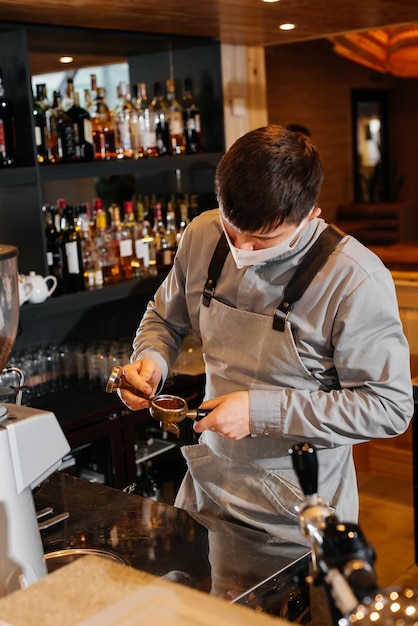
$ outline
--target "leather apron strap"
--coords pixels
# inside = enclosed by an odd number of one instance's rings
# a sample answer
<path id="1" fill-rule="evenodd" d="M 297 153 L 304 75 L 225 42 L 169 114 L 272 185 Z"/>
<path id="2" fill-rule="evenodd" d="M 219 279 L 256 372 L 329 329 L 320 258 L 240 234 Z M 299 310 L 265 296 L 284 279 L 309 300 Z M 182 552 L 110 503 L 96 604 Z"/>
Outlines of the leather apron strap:
<path id="1" fill-rule="evenodd" d="M 203 298 L 203 304 L 209 308 L 211 299 L 214 294 L 217 281 L 220 275 L 227 256 L 230 250 L 225 234 L 223 232 L 218 242 L 209 265 L 208 272 L 208 276 L 204 287 L 202 296 Z"/>
<path id="2" fill-rule="evenodd" d="M 273 325 L 273 329 L 284 332 L 285 322 L 290 312 L 292 306 L 303 294 L 315 276 L 335 249 L 340 241 L 346 234 L 331 223 L 320 235 L 316 241 L 308 251 L 285 288 L 282 301 L 278 306 L 274 314 Z M 279 316 L 279 312 L 283 314 Z"/>

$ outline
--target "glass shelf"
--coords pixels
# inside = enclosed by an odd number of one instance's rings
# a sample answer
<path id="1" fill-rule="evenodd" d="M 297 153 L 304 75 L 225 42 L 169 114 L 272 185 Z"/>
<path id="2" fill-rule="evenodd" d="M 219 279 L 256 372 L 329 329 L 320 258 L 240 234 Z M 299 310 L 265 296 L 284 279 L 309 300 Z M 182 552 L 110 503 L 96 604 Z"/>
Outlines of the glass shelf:
<path id="1" fill-rule="evenodd" d="M 138 465 L 152 458 L 162 454 L 173 448 L 175 448 L 177 444 L 173 442 L 166 441 L 159 439 L 151 438 L 146 441 L 138 441 L 138 448 L 136 452 L 136 457 L 135 461 L 137 465 Z"/>

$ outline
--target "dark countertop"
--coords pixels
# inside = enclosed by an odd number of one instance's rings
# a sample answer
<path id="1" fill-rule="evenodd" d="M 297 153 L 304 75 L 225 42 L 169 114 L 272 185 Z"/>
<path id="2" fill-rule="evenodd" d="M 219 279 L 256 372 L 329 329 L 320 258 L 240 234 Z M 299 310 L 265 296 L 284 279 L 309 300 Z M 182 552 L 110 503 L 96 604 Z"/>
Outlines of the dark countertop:
<path id="1" fill-rule="evenodd" d="M 37 511 L 49 506 L 54 507 L 54 514 L 69 511 L 69 518 L 41 532 L 45 554 L 63 550 L 91 549 L 104 551 L 103 556 L 114 557 L 139 570 L 182 583 L 200 590 L 284 617 L 292 610 L 303 611 L 305 579 L 310 558 L 307 546 L 288 543 L 264 533 L 226 522 L 207 519 L 168 505 L 101 485 L 91 483 L 56 471 L 33 493 Z M 48 567 L 56 568 L 69 562 L 47 558 Z M 287 606 L 291 595 L 294 607 Z M 279 595 L 281 599 L 279 609 L 276 605 Z M 282 592 L 290 585 L 292 589 Z"/>

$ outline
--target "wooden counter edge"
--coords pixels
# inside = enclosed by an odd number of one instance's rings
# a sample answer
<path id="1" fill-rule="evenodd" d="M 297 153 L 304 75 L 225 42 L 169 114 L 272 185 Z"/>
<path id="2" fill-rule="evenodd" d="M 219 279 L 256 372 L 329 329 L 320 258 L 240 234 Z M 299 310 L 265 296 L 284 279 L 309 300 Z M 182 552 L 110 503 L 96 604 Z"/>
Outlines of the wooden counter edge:
<path id="1" fill-rule="evenodd" d="M 141 571 L 95 556 L 85 556 L 59 569 L 27 588 L 0 599 L 0 626 L 75 626 L 115 626 L 119 624 L 126 626 L 146 622 L 148 626 L 198 626 L 228 626 L 235 624 L 242 626 L 282 626 L 291 625 L 288 621 L 257 612 L 187 587 L 161 579 Z"/>

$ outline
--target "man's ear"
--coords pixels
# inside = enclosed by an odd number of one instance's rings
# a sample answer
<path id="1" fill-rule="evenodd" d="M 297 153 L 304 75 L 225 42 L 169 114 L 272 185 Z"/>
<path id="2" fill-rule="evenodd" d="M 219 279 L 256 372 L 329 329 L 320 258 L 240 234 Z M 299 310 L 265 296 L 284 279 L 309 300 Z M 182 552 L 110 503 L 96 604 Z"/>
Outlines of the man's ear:
<path id="1" fill-rule="evenodd" d="M 314 208 L 308 217 L 308 222 L 309 222 L 316 218 L 320 216 L 322 212 L 322 209 L 319 207 L 314 207 Z"/>

